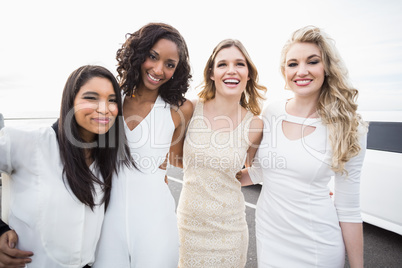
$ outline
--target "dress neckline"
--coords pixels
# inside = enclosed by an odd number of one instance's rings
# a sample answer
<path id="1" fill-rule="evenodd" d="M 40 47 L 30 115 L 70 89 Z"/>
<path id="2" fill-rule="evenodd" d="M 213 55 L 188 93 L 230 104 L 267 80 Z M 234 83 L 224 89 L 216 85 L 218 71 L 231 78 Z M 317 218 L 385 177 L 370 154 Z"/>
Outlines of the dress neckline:
<path id="1" fill-rule="evenodd" d="M 147 119 L 151 114 L 159 102 L 161 97 L 158 95 L 151 109 L 147 115 L 143 118 L 139 124 L 132 129 L 129 128 L 123 115 L 124 126 L 131 132 L 132 132 L 140 126 L 143 122 L 147 120 Z M 124 114 L 123 111 L 123 107 L 124 105 L 122 103 L 122 114 Z M 126 95 L 124 95 L 123 98 L 123 102 L 124 104 L 124 100 Z"/>
<path id="2" fill-rule="evenodd" d="M 321 122 L 321 118 L 320 117 L 314 118 L 309 117 L 309 118 L 297 116 L 287 113 L 286 106 L 289 100 L 288 98 L 283 104 L 281 108 L 283 109 L 283 114 L 286 115 L 286 118 L 282 120 L 286 121 L 299 124 L 308 126 Z"/>
<path id="3" fill-rule="evenodd" d="M 301 117 L 289 114 L 286 110 L 286 105 L 288 101 L 288 99 L 281 104 L 280 109 L 282 110 L 280 114 L 285 116 L 280 122 L 279 126 L 281 135 L 289 142 L 299 142 L 304 140 L 308 137 L 316 134 L 317 132 L 317 128 L 320 124 L 319 123 L 321 122 L 321 118 L 317 117 L 318 118 L 309 118 Z M 283 121 L 298 124 L 302 126 L 302 128 L 309 127 L 313 127 L 316 129 L 315 130 L 307 135 L 299 137 L 300 138 L 295 139 L 291 139 L 286 136 L 283 129 Z"/>
<path id="4" fill-rule="evenodd" d="M 241 125 L 243 125 L 246 120 L 251 112 L 249 111 L 246 112 L 246 113 L 239 123 L 236 127 L 229 131 L 222 131 L 218 129 L 219 130 L 215 130 L 211 128 L 205 123 L 204 108 L 204 101 L 200 100 L 199 100 L 197 104 L 198 106 L 199 104 L 200 115 L 202 116 L 204 125 L 205 125 L 208 130 L 212 132 L 221 132 L 232 133 L 238 129 Z"/>

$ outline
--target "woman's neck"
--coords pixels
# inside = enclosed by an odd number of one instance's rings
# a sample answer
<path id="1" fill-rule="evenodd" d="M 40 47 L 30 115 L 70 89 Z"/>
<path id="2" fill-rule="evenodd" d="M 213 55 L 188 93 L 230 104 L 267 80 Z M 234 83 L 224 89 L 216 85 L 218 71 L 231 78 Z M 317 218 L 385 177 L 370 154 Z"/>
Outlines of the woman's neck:
<path id="1" fill-rule="evenodd" d="M 93 162 L 94 161 L 92 157 L 91 149 L 86 148 L 85 150 L 84 148 L 85 159 L 87 166 L 90 166 Z"/>
<path id="2" fill-rule="evenodd" d="M 204 121 L 208 122 L 209 127 L 213 130 L 223 130 L 225 131 L 230 130 L 234 130 L 241 122 L 247 112 L 246 109 L 241 106 L 238 101 L 234 101 L 229 99 L 215 98 L 205 102 L 203 112 L 204 117 Z"/>
<path id="3" fill-rule="evenodd" d="M 157 90 L 150 90 L 146 88 L 142 87 L 138 87 L 140 88 L 135 89 L 133 96 L 130 97 L 140 102 L 155 102 L 159 94 L 159 91 Z"/>
<path id="4" fill-rule="evenodd" d="M 216 98 L 215 96 L 215 98 L 208 101 L 209 105 L 215 116 L 223 115 L 228 116 L 236 115 L 239 113 L 239 109 L 241 108 L 240 104 L 240 100 L 229 99 L 221 98 Z"/>
<path id="5" fill-rule="evenodd" d="M 313 118 L 318 117 L 317 110 L 318 99 L 294 97 L 294 98 L 290 99 L 287 104 L 286 109 L 289 114 L 294 115 L 300 117 L 307 118 L 311 117 Z"/>

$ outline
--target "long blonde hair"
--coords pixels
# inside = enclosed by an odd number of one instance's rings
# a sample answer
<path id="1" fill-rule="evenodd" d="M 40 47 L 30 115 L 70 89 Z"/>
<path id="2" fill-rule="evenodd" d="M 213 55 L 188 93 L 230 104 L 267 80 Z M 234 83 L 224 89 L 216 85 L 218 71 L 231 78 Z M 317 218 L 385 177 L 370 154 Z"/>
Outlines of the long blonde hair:
<path id="1" fill-rule="evenodd" d="M 323 124 L 327 125 L 332 149 L 332 170 L 341 173 L 347 172 L 345 169 L 345 165 L 352 157 L 357 155 L 361 149 L 359 142 L 359 134 L 358 129 L 360 124 L 367 128 L 367 124 L 362 120 L 360 115 L 356 113 L 357 107 L 356 101 L 358 94 L 358 90 L 352 87 L 349 81 L 348 71 L 335 46 L 335 41 L 319 28 L 312 26 L 306 26 L 295 31 L 282 49 L 280 70 L 285 78 L 286 55 L 293 44 L 298 43 L 311 43 L 317 45 L 321 51 L 325 72 L 325 78 L 321 90 L 317 106 L 317 110 Z"/>
<path id="2" fill-rule="evenodd" d="M 265 99 L 263 93 L 258 91 L 259 90 L 265 93 L 268 89 L 265 86 L 258 84 L 258 72 L 248 53 L 245 48 L 240 41 L 233 39 L 225 39 L 218 44 L 214 49 L 213 52 L 209 58 L 204 69 L 204 81 L 201 86 L 202 90 L 198 95 L 202 100 L 206 101 L 215 98 L 216 89 L 214 81 L 210 79 L 211 74 L 213 71 L 214 62 L 217 54 L 224 48 L 229 48 L 233 46 L 237 47 L 242 53 L 246 60 L 250 78 L 247 83 L 246 88 L 242 93 L 240 102 L 241 106 L 253 113 L 255 115 L 260 115 L 262 108 L 262 101 Z"/>

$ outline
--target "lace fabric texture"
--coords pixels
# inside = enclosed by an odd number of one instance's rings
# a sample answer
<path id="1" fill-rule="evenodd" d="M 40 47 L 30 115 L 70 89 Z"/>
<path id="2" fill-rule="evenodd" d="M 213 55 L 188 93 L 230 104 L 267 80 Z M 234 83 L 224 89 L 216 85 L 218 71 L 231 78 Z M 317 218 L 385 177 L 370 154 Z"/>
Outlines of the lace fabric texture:
<path id="1" fill-rule="evenodd" d="M 203 117 L 203 103 L 199 102 L 195 109 L 194 114 L 189 126 L 184 146 L 184 182 L 177 211 L 180 240 L 180 256 L 179 267 L 244 267 L 247 259 L 248 237 L 248 230 L 245 215 L 245 204 L 240 183 L 236 180 L 235 175 L 243 166 L 249 146 L 248 139 L 249 124 L 253 116 L 252 112 L 248 112 L 239 125 L 231 131 L 223 130 L 214 131 L 209 128 Z"/>

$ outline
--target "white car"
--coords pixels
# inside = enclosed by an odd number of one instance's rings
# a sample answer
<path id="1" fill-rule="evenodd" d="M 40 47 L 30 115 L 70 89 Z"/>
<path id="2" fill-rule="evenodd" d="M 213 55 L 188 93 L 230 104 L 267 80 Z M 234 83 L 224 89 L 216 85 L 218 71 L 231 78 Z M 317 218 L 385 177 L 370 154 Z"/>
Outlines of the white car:
<path id="1" fill-rule="evenodd" d="M 364 119 L 370 123 L 369 131 L 367 139 L 367 149 L 361 176 L 361 209 L 363 221 L 382 228 L 402 235 L 402 111 L 397 112 L 379 112 L 361 113 Z"/>

